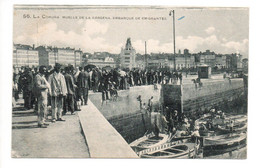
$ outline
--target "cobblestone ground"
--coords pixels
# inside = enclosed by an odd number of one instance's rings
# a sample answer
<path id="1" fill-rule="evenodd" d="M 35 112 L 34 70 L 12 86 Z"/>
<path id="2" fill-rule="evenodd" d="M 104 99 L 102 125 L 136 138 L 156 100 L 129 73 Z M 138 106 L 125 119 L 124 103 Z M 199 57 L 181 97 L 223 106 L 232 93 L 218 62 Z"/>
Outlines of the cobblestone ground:
<path id="1" fill-rule="evenodd" d="M 57 123 L 46 122 L 49 124 L 48 128 L 37 128 L 37 117 L 33 110 L 23 110 L 22 105 L 23 100 L 19 98 L 18 104 L 14 107 L 12 115 L 12 157 L 33 158 L 58 158 L 62 157 L 71 158 L 85 158 L 89 157 L 88 148 L 86 144 L 85 139 L 82 134 L 79 121 L 78 115 L 72 115 L 68 114 L 63 117 L 66 121 L 64 122 L 55 122 Z"/>

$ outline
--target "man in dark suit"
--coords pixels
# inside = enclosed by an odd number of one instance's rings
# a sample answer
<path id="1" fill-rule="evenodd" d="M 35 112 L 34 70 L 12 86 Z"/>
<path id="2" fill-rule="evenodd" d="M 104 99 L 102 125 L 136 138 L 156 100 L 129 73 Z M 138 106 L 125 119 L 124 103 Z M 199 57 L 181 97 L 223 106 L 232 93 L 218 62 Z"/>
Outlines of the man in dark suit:
<path id="1" fill-rule="evenodd" d="M 86 65 L 84 68 L 84 70 L 82 73 L 81 71 L 78 77 L 78 86 L 80 90 L 80 92 L 84 93 L 83 94 L 84 104 L 87 105 L 88 99 L 89 82 L 89 73 L 87 72 L 88 68 Z"/>
<path id="2" fill-rule="evenodd" d="M 74 115 L 74 104 L 75 88 L 77 87 L 74 82 L 74 80 L 71 74 L 71 68 L 69 67 L 65 67 L 65 75 L 64 75 L 66 83 L 67 89 L 67 93 L 68 93 L 65 100 L 64 105 L 65 105 L 64 108 L 65 106 L 63 113 L 66 114 L 66 112 L 70 110 L 72 115 L 73 113 Z"/>
<path id="3" fill-rule="evenodd" d="M 22 76 L 21 77 L 22 84 L 23 88 L 22 87 L 23 91 L 24 105 L 24 107 L 27 109 L 31 109 L 32 107 L 31 101 L 32 97 L 32 93 L 33 81 L 33 76 L 30 68 L 28 67 L 26 67 L 24 72 Z"/>

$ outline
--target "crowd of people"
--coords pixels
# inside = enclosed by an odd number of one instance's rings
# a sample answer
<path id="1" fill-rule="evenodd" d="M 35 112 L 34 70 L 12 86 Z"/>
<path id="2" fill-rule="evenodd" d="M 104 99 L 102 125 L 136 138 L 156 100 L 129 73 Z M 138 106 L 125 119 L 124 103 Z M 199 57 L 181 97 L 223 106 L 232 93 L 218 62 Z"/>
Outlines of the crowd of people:
<path id="1" fill-rule="evenodd" d="M 47 111 L 48 106 L 51 106 L 52 116 L 52 122 L 65 120 L 61 116 L 70 111 L 72 115 L 77 111 L 79 111 L 81 105 L 87 105 L 89 90 L 102 93 L 102 104 L 108 100 L 112 100 L 119 96 L 117 90 L 124 90 L 129 89 L 129 87 L 145 85 L 151 85 L 173 83 L 182 82 L 182 72 L 176 72 L 168 70 L 147 70 L 133 69 L 131 70 L 115 68 L 107 69 L 102 69 L 94 66 L 76 67 L 76 68 L 71 65 L 66 66 L 56 63 L 54 67 L 50 69 L 45 66 L 41 66 L 37 68 L 22 67 L 19 72 L 15 69 L 13 77 L 13 92 L 14 104 L 19 98 L 19 94 L 23 93 L 24 104 L 24 108 L 28 110 L 33 108 L 39 115 L 38 123 L 39 127 L 47 127 L 47 123 L 43 122 L 47 119 Z"/>
<path id="2" fill-rule="evenodd" d="M 16 102 L 17 101 L 20 93 L 23 93 L 24 104 L 24 108 L 28 110 L 34 108 L 38 115 L 38 127 L 45 128 L 49 125 L 45 122 L 48 118 L 48 106 L 51 106 L 51 122 L 62 121 L 66 121 L 61 117 L 70 111 L 72 115 L 77 111 L 80 111 L 80 105 L 87 105 L 88 101 L 88 93 L 90 82 L 90 77 L 89 72 L 91 71 L 87 67 L 76 69 L 72 66 L 62 67 L 60 64 L 56 63 L 54 68 L 48 71 L 46 66 L 40 66 L 39 69 L 32 69 L 28 67 L 25 67 L 22 72 L 14 74 L 13 83 L 13 96 Z"/>

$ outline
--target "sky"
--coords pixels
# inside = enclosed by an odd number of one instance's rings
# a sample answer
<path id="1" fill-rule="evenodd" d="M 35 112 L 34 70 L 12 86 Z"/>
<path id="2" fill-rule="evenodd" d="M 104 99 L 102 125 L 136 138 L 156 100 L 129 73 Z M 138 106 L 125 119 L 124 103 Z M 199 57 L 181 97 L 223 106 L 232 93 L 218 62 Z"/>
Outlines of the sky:
<path id="1" fill-rule="evenodd" d="M 139 7 L 96 7 L 76 6 L 72 7 L 64 6 L 35 7 L 31 6 L 27 7 L 16 6 L 14 9 L 13 32 L 13 43 L 30 44 L 35 44 L 36 46 L 43 45 L 51 46 L 80 48 L 85 52 L 92 52 L 106 51 L 112 53 L 119 54 L 126 42 L 127 38 L 131 38 L 132 44 L 137 53 L 145 53 L 145 40 L 147 43 L 147 52 L 159 53 L 157 52 L 173 53 L 173 17 L 168 15 L 171 10 L 175 10 L 175 19 L 176 53 L 179 49 L 183 52 L 186 47 L 192 53 L 203 51 L 208 49 L 217 53 L 227 54 L 230 53 L 239 53 L 248 58 L 249 28 L 249 12 L 248 8 L 201 8 Z M 143 19 L 144 17 L 155 18 L 152 20 Z M 123 19 L 118 19 L 118 17 L 126 17 Z"/>

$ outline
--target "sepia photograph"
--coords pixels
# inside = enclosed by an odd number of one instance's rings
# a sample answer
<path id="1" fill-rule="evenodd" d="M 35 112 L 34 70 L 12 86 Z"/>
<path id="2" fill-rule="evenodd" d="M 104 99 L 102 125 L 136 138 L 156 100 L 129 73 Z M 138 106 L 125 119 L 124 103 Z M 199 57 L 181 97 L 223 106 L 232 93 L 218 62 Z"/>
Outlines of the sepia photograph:
<path id="1" fill-rule="evenodd" d="M 242 160 L 247 159 L 248 100 L 249 26 L 249 7 L 199 7 L 153 6 L 129 6 L 39 5 L 13 5 L 12 77 L 12 81 L 11 150 L 11 158 L 108 158 L 175 159 L 225 159 Z"/>

